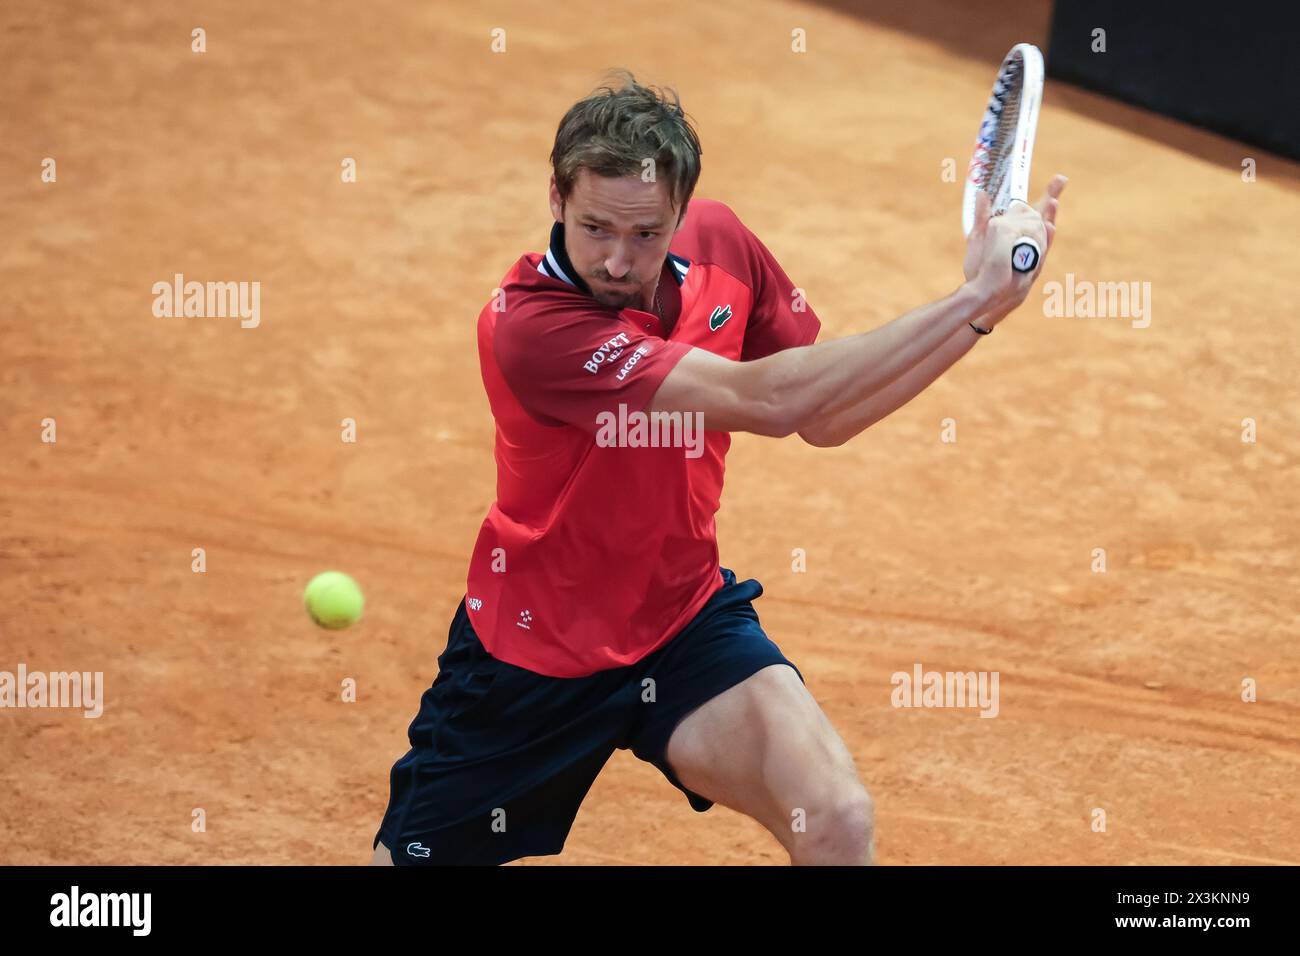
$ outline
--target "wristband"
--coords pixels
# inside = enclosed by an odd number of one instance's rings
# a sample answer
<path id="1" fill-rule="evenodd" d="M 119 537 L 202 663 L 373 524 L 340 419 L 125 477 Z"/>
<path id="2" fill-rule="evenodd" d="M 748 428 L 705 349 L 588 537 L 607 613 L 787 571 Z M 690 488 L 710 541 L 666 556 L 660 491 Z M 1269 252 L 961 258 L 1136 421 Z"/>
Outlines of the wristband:
<path id="1" fill-rule="evenodd" d="M 992 329 L 984 329 L 977 327 L 972 323 L 968 323 L 973 330 L 978 334 L 983 335 L 987 335 L 991 333 Z"/>

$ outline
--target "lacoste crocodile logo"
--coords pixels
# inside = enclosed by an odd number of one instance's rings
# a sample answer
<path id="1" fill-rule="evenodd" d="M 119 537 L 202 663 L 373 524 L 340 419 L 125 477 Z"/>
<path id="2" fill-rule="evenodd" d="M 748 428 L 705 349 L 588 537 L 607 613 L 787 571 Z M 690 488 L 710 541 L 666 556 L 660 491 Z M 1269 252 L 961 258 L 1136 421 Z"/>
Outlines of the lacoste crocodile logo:
<path id="1" fill-rule="evenodd" d="M 729 304 L 725 306 L 715 307 L 709 319 L 709 326 L 711 331 L 716 331 L 732 317 L 732 310 Z"/>

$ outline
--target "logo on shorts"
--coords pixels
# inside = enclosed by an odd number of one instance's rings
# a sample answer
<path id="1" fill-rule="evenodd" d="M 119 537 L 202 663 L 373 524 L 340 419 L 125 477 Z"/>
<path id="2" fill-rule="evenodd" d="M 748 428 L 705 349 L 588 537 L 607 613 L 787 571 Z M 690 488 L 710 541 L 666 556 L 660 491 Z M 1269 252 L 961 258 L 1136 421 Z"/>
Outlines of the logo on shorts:
<path id="1" fill-rule="evenodd" d="M 476 611 L 480 610 L 483 603 L 481 599 L 471 597 L 467 599 L 467 605 L 469 610 Z"/>
<path id="2" fill-rule="evenodd" d="M 732 309 L 729 303 L 725 306 L 715 307 L 709 319 L 709 326 L 711 331 L 716 331 L 724 325 L 732 316 Z"/>
<path id="3" fill-rule="evenodd" d="M 520 612 L 519 619 L 517 622 L 517 626 L 526 629 L 531 629 L 530 626 L 533 616 L 529 609 L 525 609 Z"/>
<path id="4" fill-rule="evenodd" d="M 414 842 L 407 845 L 406 851 L 410 856 L 415 857 L 430 858 L 430 848 L 424 847 L 420 842 Z"/>

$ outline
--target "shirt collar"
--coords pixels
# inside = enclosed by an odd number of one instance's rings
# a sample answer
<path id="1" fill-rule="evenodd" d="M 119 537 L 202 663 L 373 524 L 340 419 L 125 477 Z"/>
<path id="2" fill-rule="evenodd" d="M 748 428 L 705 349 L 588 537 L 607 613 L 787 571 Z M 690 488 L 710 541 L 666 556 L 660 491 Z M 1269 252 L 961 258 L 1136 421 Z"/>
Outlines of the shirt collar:
<path id="1" fill-rule="evenodd" d="M 589 286 L 573 267 L 565 248 L 565 231 L 563 222 L 553 223 L 548 250 L 537 267 L 542 274 L 564 281 L 587 294 L 592 294 Z M 690 266 L 690 260 L 669 251 L 665 262 L 671 266 L 670 271 L 679 286 L 683 284 Z"/>

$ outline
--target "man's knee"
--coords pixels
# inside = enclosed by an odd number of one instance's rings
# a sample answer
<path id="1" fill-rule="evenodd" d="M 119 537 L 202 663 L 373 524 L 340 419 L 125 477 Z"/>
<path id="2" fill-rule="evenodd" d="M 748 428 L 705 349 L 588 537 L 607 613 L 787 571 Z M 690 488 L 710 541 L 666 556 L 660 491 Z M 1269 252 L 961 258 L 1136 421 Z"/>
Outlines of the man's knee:
<path id="1" fill-rule="evenodd" d="M 847 789 L 844 794 L 831 801 L 822 809 L 816 809 L 808 815 L 805 831 L 794 840 L 791 850 L 791 863 L 797 865 L 869 865 L 874 855 L 874 805 L 869 793 L 858 784 Z"/>

